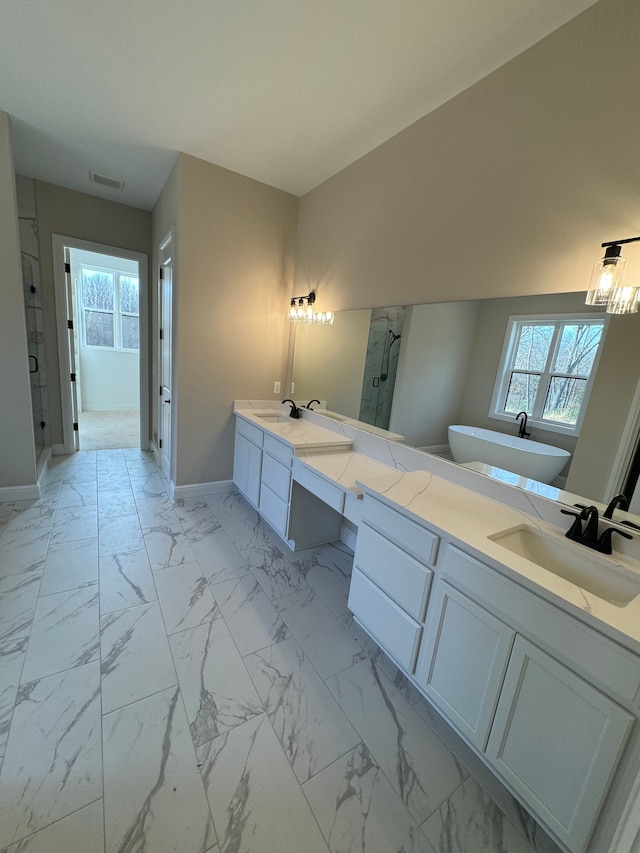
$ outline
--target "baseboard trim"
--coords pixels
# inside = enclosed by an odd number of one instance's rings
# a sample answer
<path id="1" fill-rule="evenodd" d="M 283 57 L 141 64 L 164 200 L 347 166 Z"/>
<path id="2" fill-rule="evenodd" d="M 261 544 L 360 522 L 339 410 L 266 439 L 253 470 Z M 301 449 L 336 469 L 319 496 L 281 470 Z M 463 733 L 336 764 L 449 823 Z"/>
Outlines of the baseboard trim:
<path id="1" fill-rule="evenodd" d="M 227 494 L 232 492 L 235 488 L 232 480 L 223 480 L 204 483 L 199 483 L 180 486 L 173 485 L 173 499 L 196 497 L 214 494 Z"/>
<path id="2" fill-rule="evenodd" d="M 10 502 L 26 500 L 36 500 L 40 498 L 40 489 L 37 483 L 30 485 L 8 487 L 0 487 L 0 502 Z"/>
<path id="3" fill-rule="evenodd" d="M 425 446 L 417 448 L 419 450 L 430 453 L 435 455 L 439 455 L 443 453 L 450 453 L 450 448 L 449 444 L 441 444 L 439 445 L 435 445 Z"/>
<path id="4" fill-rule="evenodd" d="M 340 540 L 355 553 L 357 538 L 357 528 L 353 529 L 345 524 L 343 524 L 340 531 Z"/>
<path id="5" fill-rule="evenodd" d="M 52 453 L 54 456 L 59 455 L 66 455 L 66 450 L 64 444 L 52 444 Z"/>

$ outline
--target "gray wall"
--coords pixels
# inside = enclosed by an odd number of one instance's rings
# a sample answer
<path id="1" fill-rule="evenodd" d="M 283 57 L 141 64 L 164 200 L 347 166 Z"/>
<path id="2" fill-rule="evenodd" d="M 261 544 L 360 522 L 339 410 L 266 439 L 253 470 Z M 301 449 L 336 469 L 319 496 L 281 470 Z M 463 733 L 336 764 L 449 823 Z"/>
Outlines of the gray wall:
<path id="1" fill-rule="evenodd" d="M 305 404 L 314 398 L 327 402 L 327 408 L 355 419 L 359 418 L 363 378 L 371 318 L 371 310 L 363 309 L 358 311 L 340 312 L 331 327 L 316 326 L 302 323 L 295 329 L 295 361 L 293 375 L 295 386 L 294 399 Z"/>
<path id="2" fill-rule="evenodd" d="M 174 303 L 176 310 L 174 349 L 175 376 L 172 400 L 176 399 L 174 441 L 176 485 L 230 479 L 232 471 L 233 437 L 232 399 L 273 398 L 273 382 L 284 380 L 288 331 L 287 306 L 292 287 L 293 255 L 298 201 L 294 196 L 193 157 L 181 153 L 177 170 L 154 210 L 153 251 L 171 225 L 179 222 L 177 241 L 178 270 L 174 276 Z"/>
<path id="3" fill-rule="evenodd" d="M 321 306 L 329 310 L 580 290 L 585 287 L 601 241 L 640 233 L 638 148 L 640 113 L 635 107 L 640 69 L 637 35 L 640 30 L 640 4 L 635 0 L 602 0 L 556 32 L 301 198 L 296 269 L 296 293 L 317 285 Z M 640 250 L 629 249 L 630 273 L 640 279 Z"/>
<path id="4" fill-rule="evenodd" d="M 1 301 L 0 320 L 0 488 L 35 485 L 36 471 L 27 348 L 25 309 L 22 290 L 22 277 L 14 171 L 9 116 L 0 111 L 0 297 Z"/>
<path id="5" fill-rule="evenodd" d="M 49 391 L 49 409 L 52 444 L 63 443 L 55 299 L 53 269 L 52 234 L 59 234 L 102 244 L 150 254 L 151 221 L 150 212 L 98 198 L 41 181 L 35 181 L 35 192 L 39 242 Z"/>
<path id="6" fill-rule="evenodd" d="M 403 330 L 403 340 L 394 395 L 390 429 L 403 435 L 409 444 L 419 447 L 448 444 L 447 426 L 458 421 L 478 312 L 478 302 L 471 301 L 463 303 L 451 303 L 416 306 L 407 309 Z"/>

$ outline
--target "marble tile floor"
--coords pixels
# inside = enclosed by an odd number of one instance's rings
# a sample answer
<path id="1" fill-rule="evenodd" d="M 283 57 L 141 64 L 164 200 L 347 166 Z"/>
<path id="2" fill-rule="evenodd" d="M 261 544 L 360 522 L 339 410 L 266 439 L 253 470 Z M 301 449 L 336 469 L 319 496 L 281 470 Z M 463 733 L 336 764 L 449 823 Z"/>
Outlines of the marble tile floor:
<path id="1" fill-rule="evenodd" d="M 53 459 L 41 500 L 0 505 L 0 852 L 7 853 L 429 853 L 548 853 L 556 849 L 506 792 L 491 800 L 477 761 L 350 618 L 346 604 L 352 554 L 340 543 L 293 554 L 283 552 L 269 529 L 237 493 L 170 502 L 166 484 L 149 454 L 133 449 L 82 452 Z"/>

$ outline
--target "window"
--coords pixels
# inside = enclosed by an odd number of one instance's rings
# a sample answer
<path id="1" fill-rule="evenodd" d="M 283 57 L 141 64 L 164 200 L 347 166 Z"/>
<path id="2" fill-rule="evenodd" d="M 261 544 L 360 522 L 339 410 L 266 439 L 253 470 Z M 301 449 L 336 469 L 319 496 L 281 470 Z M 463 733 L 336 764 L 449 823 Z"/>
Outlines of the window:
<path id="1" fill-rule="evenodd" d="M 578 433 L 583 417 L 604 337 L 605 319 L 589 317 L 510 317 L 492 404 L 491 417 L 511 419 L 523 410 L 528 414 L 531 423 L 555 431 Z"/>
<path id="2" fill-rule="evenodd" d="M 135 351 L 139 350 L 139 277 L 112 271 L 100 270 L 80 265 L 81 282 L 80 297 L 84 330 L 85 346 Z"/>

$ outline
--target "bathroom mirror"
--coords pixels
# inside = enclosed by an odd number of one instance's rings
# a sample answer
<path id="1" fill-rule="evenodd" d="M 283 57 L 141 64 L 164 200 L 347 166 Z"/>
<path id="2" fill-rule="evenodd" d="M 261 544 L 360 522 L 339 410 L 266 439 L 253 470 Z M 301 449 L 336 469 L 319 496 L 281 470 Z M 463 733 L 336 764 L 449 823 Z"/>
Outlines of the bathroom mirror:
<path id="1" fill-rule="evenodd" d="M 331 328 L 300 324 L 296 329 L 292 373 L 296 399 L 326 399 L 328 409 L 404 435 L 406 444 L 438 453 L 447 447 L 447 426 L 458 423 L 517 434 L 516 422 L 511 430 L 506 422 L 489 418 L 490 405 L 509 316 L 599 314 L 602 309 L 586 308 L 583 292 L 339 311 Z M 640 378 L 640 313 L 611 318 L 584 421 L 578 437 L 531 427 L 532 438 L 571 451 L 571 463 L 562 473 L 566 480 L 564 489 L 589 501 L 608 503 L 612 472 Z"/>

